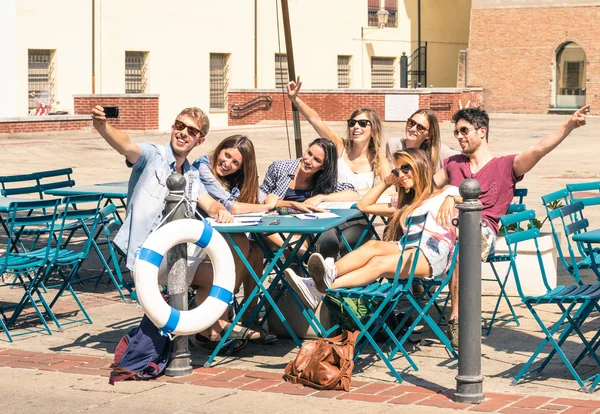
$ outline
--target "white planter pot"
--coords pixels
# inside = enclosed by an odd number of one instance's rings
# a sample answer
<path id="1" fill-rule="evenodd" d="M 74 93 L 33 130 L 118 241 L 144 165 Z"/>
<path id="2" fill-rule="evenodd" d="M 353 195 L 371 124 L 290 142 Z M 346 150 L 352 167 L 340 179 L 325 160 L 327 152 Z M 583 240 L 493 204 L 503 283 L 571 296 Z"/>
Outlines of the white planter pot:
<path id="1" fill-rule="evenodd" d="M 518 244 L 516 262 L 522 288 L 524 295 L 537 295 L 545 293 L 547 290 L 543 283 L 536 252 L 535 243 L 531 240 Z M 557 282 L 557 250 L 551 233 L 542 233 L 541 237 L 537 238 L 546 274 L 547 281 L 551 289 L 554 288 Z M 482 281 L 482 295 L 493 295 L 497 296 L 500 290 L 497 281 Z M 509 296 L 518 296 L 514 277 L 512 269 L 505 289 Z M 493 263 L 502 281 L 510 265 L 510 261 Z M 508 254 L 508 249 L 503 236 L 496 239 L 496 254 Z M 482 263 L 482 279 L 494 279 L 494 275 L 490 264 L 486 263 Z"/>

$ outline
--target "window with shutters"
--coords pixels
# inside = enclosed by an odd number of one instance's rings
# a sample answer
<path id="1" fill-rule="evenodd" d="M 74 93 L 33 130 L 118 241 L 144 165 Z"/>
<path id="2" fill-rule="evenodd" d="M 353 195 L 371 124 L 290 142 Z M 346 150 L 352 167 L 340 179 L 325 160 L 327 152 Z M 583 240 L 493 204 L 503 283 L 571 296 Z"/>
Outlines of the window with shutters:
<path id="1" fill-rule="evenodd" d="M 371 88 L 393 88 L 395 85 L 395 75 L 394 64 L 395 58 L 391 57 L 371 57 Z"/>
<path id="2" fill-rule="evenodd" d="M 46 50 L 30 49 L 28 52 L 28 107 L 29 111 L 35 109 L 38 101 L 48 104 L 52 103 L 54 99 L 53 58 L 54 50 Z"/>
<path id="3" fill-rule="evenodd" d="M 351 60 L 351 56 L 338 55 L 338 65 L 337 69 L 338 77 L 338 88 L 349 88 L 351 83 L 351 66 L 350 64 Z"/>
<path id="4" fill-rule="evenodd" d="M 289 79 L 287 59 L 287 54 L 275 54 L 275 87 L 278 89 L 284 88 L 287 83 L 288 83 Z"/>
<path id="5" fill-rule="evenodd" d="M 221 110 L 227 109 L 227 101 L 228 79 L 229 68 L 228 63 L 230 55 L 221 53 L 210 53 L 210 109 L 212 110 L 216 109 Z"/>
<path id="6" fill-rule="evenodd" d="M 146 92 L 147 79 L 146 78 L 148 52 L 138 51 L 125 51 L 125 93 L 130 94 L 140 94 Z"/>

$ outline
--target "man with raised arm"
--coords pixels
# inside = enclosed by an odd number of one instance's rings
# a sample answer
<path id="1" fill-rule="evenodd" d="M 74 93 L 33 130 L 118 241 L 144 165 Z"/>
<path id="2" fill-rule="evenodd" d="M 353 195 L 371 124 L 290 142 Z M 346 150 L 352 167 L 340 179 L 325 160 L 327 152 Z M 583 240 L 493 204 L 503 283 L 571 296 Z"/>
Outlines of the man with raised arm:
<path id="1" fill-rule="evenodd" d="M 458 186 L 464 179 L 471 178 L 477 180 L 481 188 L 479 200 L 483 206 L 482 215 L 482 261 L 486 260 L 488 255 L 494 252 L 496 234 L 498 230 L 500 217 L 506 213 L 512 200 L 516 183 L 522 180 L 525 173 L 529 172 L 542 158 L 554 149 L 575 129 L 586 124 L 586 112 L 591 106 L 587 105 L 577 110 L 565 124 L 530 148 L 518 154 L 496 157 L 492 155 L 488 146 L 489 118 L 487 112 L 479 108 L 464 108 L 455 113 L 452 120 L 455 125 L 454 134 L 461 148 L 462 154 L 452 156 L 444 161 L 444 168 L 433 177 L 439 187 L 447 184 Z M 447 333 L 454 348 L 458 349 L 458 264 L 450 282 L 451 312 Z M 440 207 L 437 220 L 440 224 L 450 226 L 454 208 L 456 204 L 463 201 L 459 196 L 449 196 Z"/>

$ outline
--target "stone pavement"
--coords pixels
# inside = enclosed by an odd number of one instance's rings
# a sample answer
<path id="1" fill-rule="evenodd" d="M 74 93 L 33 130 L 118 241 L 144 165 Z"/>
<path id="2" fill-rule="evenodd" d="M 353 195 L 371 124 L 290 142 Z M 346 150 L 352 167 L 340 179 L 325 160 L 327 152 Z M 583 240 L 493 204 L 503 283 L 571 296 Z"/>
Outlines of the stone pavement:
<path id="1" fill-rule="evenodd" d="M 233 357 L 218 358 L 210 369 L 200 368 L 208 355 L 195 349 L 191 361 L 197 367 L 191 377 L 136 383 L 120 383 L 113 387 L 107 384 L 108 367 L 116 344 L 123 334 L 138 323 L 142 311 L 133 304 L 124 304 L 111 289 L 92 290 L 87 284 L 77 289 L 94 322 L 90 325 L 82 323 L 65 326 L 64 332 L 40 333 L 18 337 L 11 345 L 0 332 L 0 382 L 10 386 L 0 387 L 0 399 L 4 408 L 29 412 L 51 407 L 53 412 L 106 412 L 129 408 L 157 412 L 227 412 L 243 407 L 249 411 L 279 412 L 289 410 L 307 412 L 342 410 L 357 412 L 366 410 L 378 412 L 409 409 L 414 412 L 495 411 L 508 413 L 547 412 L 587 413 L 600 411 L 600 392 L 591 395 L 580 392 L 558 359 L 553 360 L 541 376 L 523 380 L 515 387 L 510 386 L 511 380 L 539 342 L 539 330 L 523 305 L 515 306 L 522 326 L 511 323 L 496 326 L 489 337 L 483 337 L 482 358 L 486 403 L 472 407 L 454 403 L 448 398 L 455 385 L 457 365 L 436 340 L 431 346 L 419 345 L 410 350 L 421 370 L 405 372 L 403 385 L 395 383 L 380 360 L 366 356 L 357 363 L 350 393 L 320 392 L 283 383 L 280 374 L 297 351 L 290 340 L 281 339 L 273 346 L 250 345 Z M 78 185 L 127 180 L 129 172 L 120 156 L 95 134 L 91 132 L 42 136 L 0 137 L 0 146 L 3 155 L 0 174 L 15 174 L 71 166 Z M 600 148 L 596 135 L 600 121 L 592 117 L 588 126 L 578 130 L 527 175 L 521 186 L 529 188 L 528 206 L 542 214 L 539 195 L 565 187 L 564 183 L 598 179 L 597 155 Z M 564 122 L 565 117 L 512 115 L 492 115 L 490 138 L 492 150 L 497 154 L 517 152 L 531 145 Z M 255 143 L 261 177 L 272 160 L 289 157 L 285 129 L 281 122 L 259 126 L 211 131 L 205 144 L 195 150 L 190 158 L 209 152 L 223 137 L 236 133 L 247 134 Z M 76 317 L 74 301 L 66 296 L 57 305 L 65 316 Z M 21 294 L 18 290 L 0 286 L 0 301 L 12 302 Z M 165 133 L 134 136 L 137 142 L 166 142 Z M 443 142 L 454 145 L 450 122 L 442 125 Z M 598 371 L 593 361 L 585 360 L 580 368 L 589 376 Z M 397 135 L 404 124 L 386 123 L 387 136 Z M 600 208 L 587 214 L 593 228 L 600 224 Z M 304 144 L 316 136 L 308 125 L 303 125 Z M 586 336 L 600 329 L 600 319 L 588 323 Z M 483 311 L 488 312 L 493 308 L 493 298 L 484 296 Z M 574 341 L 566 344 L 567 355 L 576 355 L 578 349 Z M 558 283 L 570 283 L 568 274 L 561 272 Z M 395 358 L 394 365 L 400 368 L 408 366 L 402 358 Z M 335 129 L 343 134 L 344 124 L 334 123 Z M 425 329 L 416 339 L 431 337 Z M 292 134 L 290 146 L 294 148 Z"/>

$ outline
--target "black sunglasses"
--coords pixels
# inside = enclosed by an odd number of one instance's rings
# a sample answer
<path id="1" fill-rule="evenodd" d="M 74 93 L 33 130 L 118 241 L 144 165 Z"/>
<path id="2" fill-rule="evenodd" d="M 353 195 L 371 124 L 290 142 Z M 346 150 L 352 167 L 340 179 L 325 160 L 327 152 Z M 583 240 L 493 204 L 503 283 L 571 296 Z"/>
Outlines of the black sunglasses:
<path id="1" fill-rule="evenodd" d="M 409 118 L 406 123 L 406 128 L 409 129 L 413 128 L 415 125 L 417 128 L 417 132 L 419 133 L 423 133 L 428 131 L 430 130 L 426 128 L 422 125 L 416 122 L 411 118 Z"/>
<path id="2" fill-rule="evenodd" d="M 471 131 L 479 129 L 479 128 L 471 128 L 464 126 L 454 131 L 453 132 L 455 137 L 458 137 L 459 133 L 464 137 L 468 136 Z"/>
<path id="3" fill-rule="evenodd" d="M 362 128 L 364 128 L 368 126 L 368 125 L 372 125 L 370 121 L 368 120 L 363 120 L 347 119 L 348 127 L 354 127 L 358 122 L 358 125 Z"/>
<path id="4" fill-rule="evenodd" d="M 393 169 L 392 172 L 397 178 L 399 175 L 398 169 L 399 170 L 405 175 L 409 173 L 412 169 L 410 165 L 408 164 L 403 164 L 403 165 L 396 169 Z"/>
<path id="5" fill-rule="evenodd" d="M 200 135 L 201 131 L 194 127 L 189 126 L 182 122 L 178 120 L 176 120 L 174 124 L 174 128 L 179 131 L 183 131 L 186 127 L 188 129 L 188 133 L 193 136 L 197 137 Z"/>

